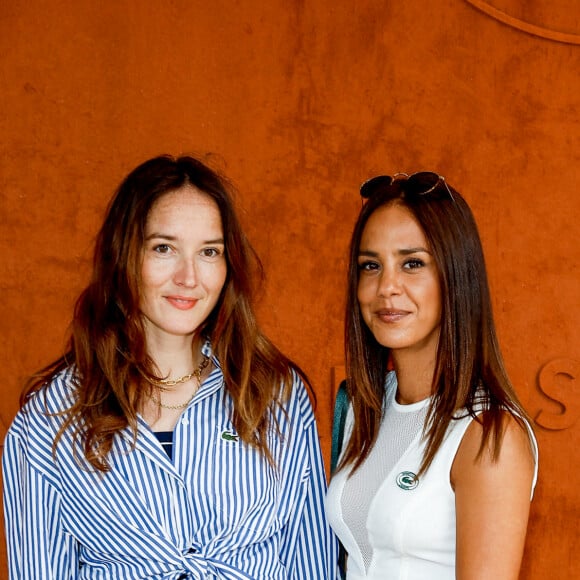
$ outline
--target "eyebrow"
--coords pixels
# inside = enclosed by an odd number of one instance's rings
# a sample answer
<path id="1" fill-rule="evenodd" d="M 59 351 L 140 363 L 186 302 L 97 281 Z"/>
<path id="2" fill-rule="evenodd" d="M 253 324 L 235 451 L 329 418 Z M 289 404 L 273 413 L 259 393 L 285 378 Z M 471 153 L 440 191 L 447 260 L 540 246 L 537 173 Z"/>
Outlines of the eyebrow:
<path id="1" fill-rule="evenodd" d="M 152 239 L 160 239 L 170 241 L 174 241 L 178 239 L 177 237 L 165 234 L 157 233 L 154 232 L 146 237 L 144 241 L 148 241 Z M 208 244 L 225 245 L 225 241 L 224 238 L 215 238 L 217 239 L 205 240 L 202 244 Z"/>
<path id="2" fill-rule="evenodd" d="M 431 252 L 427 249 L 423 247 L 417 247 L 413 248 L 404 248 L 397 250 L 397 254 L 405 256 L 414 254 L 419 253 L 426 253 L 431 255 Z M 379 252 L 368 250 L 359 250 L 358 255 L 359 256 L 375 257 L 379 257 Z"/>

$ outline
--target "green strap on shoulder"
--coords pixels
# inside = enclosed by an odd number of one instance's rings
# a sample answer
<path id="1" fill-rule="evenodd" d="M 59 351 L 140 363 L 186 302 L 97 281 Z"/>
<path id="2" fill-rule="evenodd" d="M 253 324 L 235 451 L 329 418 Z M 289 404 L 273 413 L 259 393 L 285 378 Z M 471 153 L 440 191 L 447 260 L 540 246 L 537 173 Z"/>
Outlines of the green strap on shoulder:
<path id="1" fill-rule="evenodd" d="M 335 470 L 341 453 L 343 442 L 346 417 L 348 412 L 349 402 L 347 391 L 347 383 L 344 379 L 340 384 L 336 397 L 334 411 L 332 435 L 331 460 L 331 475 Z M 338 564 L 341 580 L 345 580 L 346 576 L 346 552 L 341 543 L 339 546 L 339 553 Z"/>
<path id="2" fill-rule="evenodd" d="M 349 403 L 345 379 L 340 384 L 336 397 L 334 411 L 332 435 L 331 462 L 331 474 L 335 471 L 342 448 L 345 424 Z"/>

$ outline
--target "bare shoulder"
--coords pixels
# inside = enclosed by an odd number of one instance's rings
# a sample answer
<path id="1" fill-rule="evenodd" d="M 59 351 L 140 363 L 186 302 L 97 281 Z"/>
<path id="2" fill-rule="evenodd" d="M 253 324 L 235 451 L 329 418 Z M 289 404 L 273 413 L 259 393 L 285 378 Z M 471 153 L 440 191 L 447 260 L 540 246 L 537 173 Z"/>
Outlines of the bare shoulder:
<path id="1" fill-rule="evenodd" d="M 493 456 L 493 438 L 488 439 L 483 450 L 480 454 L 483 437 L 483 427 L 479 421 L 473 420 L 467 430 L 456 455 L 451 474 L 452 482 L 456 482 L 471 474 L 481 477 L 483 472 L 490 470 L 492 473 L 505 474 L 512 472 L 519 473 L 526 478 L 532 477 L 535 467 L 535 456 L 529 431 L 525 425 L 510 414 L 505 411 L 502 416 L 503 421 L 499 455 L 495 460 Z"/>
<path id="2" fill-rule="evenodd" d="M 461 580 L 484 580 L 490 578 L 510 580 L 517 578 L 522 557 L 535 472 L 535 455 L 527 427 L 508 413 L 504 413 L 499 457 L 493 458 L 493 441 L 487 441 L 481 455 L 479 453 L 483 437 L 483 426 L 477 421 L 472 421 L 466 432 L 457 452 L 451 471 L 451 481 L 456 495 L 457 555 L 457 578 Z"/>

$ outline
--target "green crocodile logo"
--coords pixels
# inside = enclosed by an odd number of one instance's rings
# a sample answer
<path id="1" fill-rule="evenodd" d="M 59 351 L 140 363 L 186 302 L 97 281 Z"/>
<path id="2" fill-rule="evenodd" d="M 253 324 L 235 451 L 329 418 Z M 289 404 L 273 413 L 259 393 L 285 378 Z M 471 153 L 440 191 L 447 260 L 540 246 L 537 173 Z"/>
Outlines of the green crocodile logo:
<path id="1" fill-rule="evenodd" d="M 239 436 L 231 431 L 226 430 L 221 433 L 221 438 L 226 441 L 231 442 L 238 442 L 239 440 Z"/>

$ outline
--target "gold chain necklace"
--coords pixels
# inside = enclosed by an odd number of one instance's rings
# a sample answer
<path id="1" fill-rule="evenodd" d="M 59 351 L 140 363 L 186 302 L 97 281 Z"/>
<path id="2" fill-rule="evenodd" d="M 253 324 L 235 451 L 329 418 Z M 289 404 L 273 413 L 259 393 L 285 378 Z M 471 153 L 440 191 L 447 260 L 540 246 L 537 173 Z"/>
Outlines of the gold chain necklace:
<path id="1" fill-rule="evenodd" d="M 209 357 L 205 355 L 199 366 L 190 373 L 174 380 L 168 379 L 156 379 L 148 378 L 148 380 L 151 384 L 162 387 L 172 387 L 186 382 L 194 378 L 197 380 L 197 387 L 201 386 L 201 373 L 207 366 L 209 362 Z M 163 403 L 160 397 L 158 398 L 151 395 L 150 399 L 160 407 L 167 409 L 179 409 L 187 407 L 194 397 L 197 390 L 196 388 L 190 398 L 186 402 L 175 405 L 168 405 Z"/>

